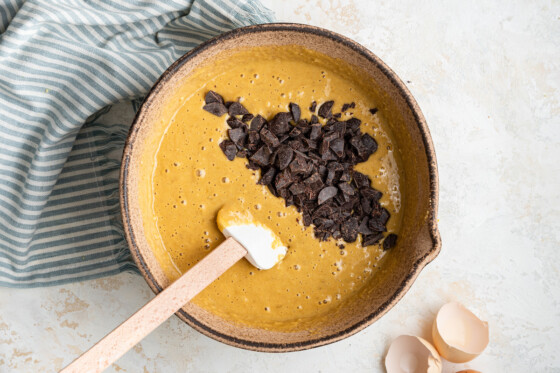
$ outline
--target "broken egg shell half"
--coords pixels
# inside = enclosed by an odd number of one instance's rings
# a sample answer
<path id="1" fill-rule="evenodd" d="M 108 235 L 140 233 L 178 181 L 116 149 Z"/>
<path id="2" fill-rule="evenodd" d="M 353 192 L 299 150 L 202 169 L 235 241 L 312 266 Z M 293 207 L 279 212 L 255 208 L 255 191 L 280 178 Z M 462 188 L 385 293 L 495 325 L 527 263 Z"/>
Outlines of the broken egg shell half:
<path id="1" fill-rule="evenodd" d="M 387 353 L 385 360 L 385 366 L 388 373 L 441 373 L 442 369 L 442 361 L 436 349 L 428 342 L 420 337 L 405 335 L 401 335 L 392 342 Z"/>
<path id="2" fill-rule="evenodd" d="M 441 356 L 447 360 L 454 363 L 462 363 L 470 361 L 482 353 L 489 343 L 489 331 L 487 322 L 482 321 L 469 310 L 459 303 L 455 302 L 451 302 L 440 308 L 437 315 L 432 328 L 432 335 L 435 347 Z"/>

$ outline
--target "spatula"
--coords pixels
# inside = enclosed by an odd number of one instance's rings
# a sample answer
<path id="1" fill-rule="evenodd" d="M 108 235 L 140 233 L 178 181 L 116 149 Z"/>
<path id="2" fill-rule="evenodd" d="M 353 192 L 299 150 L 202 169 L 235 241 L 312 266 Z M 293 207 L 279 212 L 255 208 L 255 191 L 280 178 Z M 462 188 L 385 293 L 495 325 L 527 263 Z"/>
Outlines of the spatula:
<path id="1" fill-rule="evenodd" d="M 119 358 L 204 289 L 237 262 L 244 257 L 252 264 L 259 269 L 271 269 L 286 253 L 286 248 L 272 230 L 254 219 L 249 212 L 242 212 L 236 211 L 226 206 L 219 211 L 217 219 L 218 226 L 227 239 L 199 262 L 124 322 L 60 372 L 61 373 L 88 373 L 101 372 Z"/>

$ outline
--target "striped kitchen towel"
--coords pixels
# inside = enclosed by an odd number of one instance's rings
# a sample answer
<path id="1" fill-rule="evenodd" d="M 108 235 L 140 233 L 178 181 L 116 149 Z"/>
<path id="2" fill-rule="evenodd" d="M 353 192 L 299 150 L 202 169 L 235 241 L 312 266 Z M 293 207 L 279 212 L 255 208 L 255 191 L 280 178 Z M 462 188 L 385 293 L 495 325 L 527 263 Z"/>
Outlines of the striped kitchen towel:
<path id="1" fill-rule="evenodd" d="M 128 251 L 119 214 L 118 175 L 121 154 L 131 117 L 140 101 L 163 71 L 178 58 L 198 44 L 221 33 L 241 26 L 272 21 L 274 16 L 256 0 L 162 0 L 96 1 L 74 0 L 0 0 L 0 285 L 17 287 L 45 286 L 95 278 L 135 269 Z"/>

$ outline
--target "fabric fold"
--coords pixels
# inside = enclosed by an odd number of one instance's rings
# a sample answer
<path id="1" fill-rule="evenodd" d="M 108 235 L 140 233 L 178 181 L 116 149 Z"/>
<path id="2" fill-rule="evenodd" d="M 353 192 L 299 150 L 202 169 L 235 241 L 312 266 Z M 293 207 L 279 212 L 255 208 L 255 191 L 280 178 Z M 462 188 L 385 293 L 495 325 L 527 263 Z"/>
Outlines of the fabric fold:
<path id="1" fill-rule="evenodd" d="M 121 155 L 128 128 L 141 99 L 165 69 L 186 52 L 202 42 L 223 32 L 242 26 L 273 21 L 273 14 L 256 0 L 234 1 L 221 0 L 203 1 L 130 1 L 124 2 L 63 0 L 55 3 L 45 0 L 6 0 L 0 3 L 0 285 L 16 287 L 47 286 L 100 277 L 134 269 L 124 237 L 119 207 L 118 182 Z"/>

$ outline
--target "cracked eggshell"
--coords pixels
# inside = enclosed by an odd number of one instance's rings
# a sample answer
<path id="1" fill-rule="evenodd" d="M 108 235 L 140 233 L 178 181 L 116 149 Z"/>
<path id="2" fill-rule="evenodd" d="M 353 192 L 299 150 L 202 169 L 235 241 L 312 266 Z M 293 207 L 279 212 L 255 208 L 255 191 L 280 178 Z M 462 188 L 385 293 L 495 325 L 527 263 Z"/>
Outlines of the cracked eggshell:
<path id="1" fill-rule="evenodd" d="M 434 344 L 441 356 L 451 362 L 458 363 L 462 363 L 470 361 L 482 353 L 489 343 L 489 331 L 487 322 L 482 321 L 470 311 L 462 305 L 456 302 L 451 302 L 443 306 L 438 312 L 432 328 L 432 333 Z"/>
<path id="2" fill-rule="evenodd" d="M 405 335 L 401 335 L 392 342 L 387 353 L 385 360 L 385 366 L 388 373 L 442 373 L 442 361 L 436 349 L 427 341 L 419 337 Z"/>

